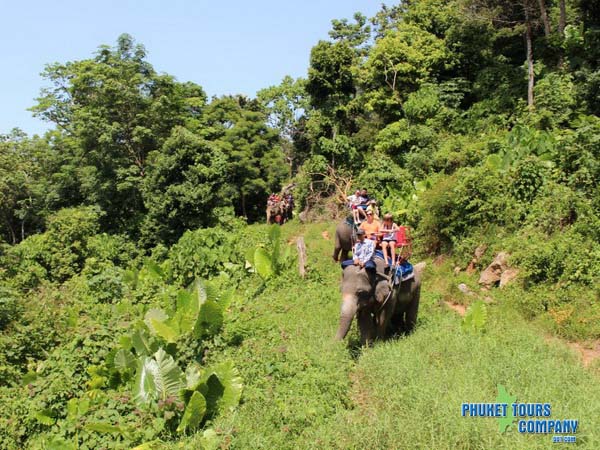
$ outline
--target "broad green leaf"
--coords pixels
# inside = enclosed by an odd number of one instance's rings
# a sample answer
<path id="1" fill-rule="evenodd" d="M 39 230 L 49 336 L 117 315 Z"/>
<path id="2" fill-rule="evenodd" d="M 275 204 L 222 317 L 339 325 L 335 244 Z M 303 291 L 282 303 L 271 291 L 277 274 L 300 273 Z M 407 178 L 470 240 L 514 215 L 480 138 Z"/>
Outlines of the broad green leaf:
<path id="1" fill-rule="evenodd" d="M 209 337 L 215 335 L 220 329 L 223 323 L 223 312 L 220 306 L 215 302 L 211 300 L 207 300 L 200 308 L 196 323 L 194 327 L 194 335 L 199 338 L 204 337 Z"/>
<path id="2" fill-rule="evenodd" d="M 195 316 L 199 309 L 199 304 L 197 296 L 195 293 L 184 290 L 179 290 L 177 294 L 177 312 L 183 311 L 187 314 Z"/>
<path id="3" fill-rule="evenodd" d="M 169 320 L 166 324 L 174 330 L 177 331 L 178 336 L 177 339 L 182 335 L 186 334 L 192 331 L 197 318 L 198 312 L 191 312 L 184 309 L 176 312 L 172 319 Z"/>
<path id="4" fill-rule="evenodd" d="M 203 304 L 207 299 L 207 294 L 205 284 L 203 280 L 196 278 L 191 284 L 188 288 L 196 297 L 197 301 L 199 305 Z"/>
<path id="5" fill-rule="evenodd" d="M 122 349 L 129 350 L 133 347 L 132 340 L 131 336 L 125 335 L 124 335 L 119 338 L 119 345 Z"/>
<path id="6" fill-rule="evenodd" d="M 221 308 L 224 312 L 229 307 L 233 298 L 235 291 L 234 287 L 221 292 L 221 295 L 219 296 L 218 303 Z"/>
<path id="7" fill-rule="evenodd" d="M 131 339 L 132 345 L 136 352 L 137 356 L 146 356 L 152 354 L 152 347 L 150 343 L 149 339 L 146 333 L 142 328 L 139 328 L 132 334 Z"/>
<path id="8" fill-rule="evenodd" d="M 48 409 L 43 409 L 45 410 L 39 411 L 34 413 L 34 418 L 41 424 L 49 426 L 54 424 L 56 420 L 53 416 L 52 410 Z"/>
<path id="9" fill-rule="evenodd" d="M 128 350 L 121 349 L 116 352 L 114 359 L 114 367 L 119 370 L 135 370 L 136 366 L 136 360 L 134 355 Z"/>
<path id="10" fill-rule="evenodd" d="M 156 335 L 160 337 L 169 343 L 176 343 L 181 336 L 177 329 L 173 327 L 168 323 L 159 321 L 153 318 L 150 318 L 149 321 L 151 325 L 152 329 Z"/>
<path id="11" fill-rule="evenodd" d="M 138 369 L 134 383 L 133 392 L 136 402 L 141 405 L 147 405 L 153 401 L 158 400 L 164 400 L 170 396 L 177 396 L 184 385 L 184 376 L 181 370 L 171 356 L 166 353 L 161 347 L 152 357 L 139 358 Z"/>
<path id="12" fill-rule="evenodd" d="M 220 291 L 217 286 L 213 281 L 209 280 L 205 282 L 205 287 L 207 296 L 207 300 L 210 300 L 216 302 L 218 299 L 220 295 Z"/>
<path id="13" fill-rule="evenodd" d="M 93 422 L 91 423 L 87 423 L 84 427 L 89 430 L 101 433 L 117 433 L 123 435 L 125 434 L 125 431 L 119 426 L 112 425 L 108 423 L 102 422 Z"/>
<path id="14" fill-rule="evenodd" d="M 147 405 L 157 398 L 157 393 L 156 378 L 157 380 L 159 370 L 157 362 L 152 357 L 140 357 L 138 361 L 138 366 L 135 380 L 133 390 L 135 400 L 138 405 Z"/>
<path id="15" fill-rule="evenodd" d="M 266 280 L 272 277 L 273 275 L 272 260 L 270 255 L 263 247 L 258 247 L 255 251 L 254 256 L 255 268 L 260 277 Z"/>
<path id="16" fill-rule="evenodd" d="M 219 410 L 224 411 L 235 408 L 239 403 L 241 396 L 243 385 L 242 380 L 237 369 L 234 367 L 232 362 L 224 362 L 212 368 L 219 378 L 225 389 L 222 397 L 219 403 Z"/>
<path id="17" fill-rule="evenodd" d="M 186 381 L 186 389 L 191 390 L 195 390 L 200 382 L 202 373 L 201 368 L 199 364 L 193 361 L 187 368 L 185 373 Z"/>
<path id="18" fill-rule="evenodd" d="M 163 322 L 168 319 L 168 315 L 161 309 L 155 308 L 150 308 L 144 316 L 144 322 L 148 328 L 154 335 L 158 334 L 153 326 L 153 320 L 159 322 Z"/>
<path id="19" fill-rule="evenodd" d="M 198 388 L 206 399 L 208 413 L 212 415 L 218 412 L 226 411 L 231 409 L 238 405 L 241 396 L 242 388 L 242 382 L 237 370 L 230 361 L 218 365 L 206 370 L 203 379 Z"/>
<path id="20" fill-rule="evenodd" d="M 188 429 L 195 429 L 201 422 L 206 412 L 206 401 L 204 397 L 201 393 L 196 391 L 192 395 L 187 405 L 180 423 L 177 429 L 177 432 L 182 432 Z"/>

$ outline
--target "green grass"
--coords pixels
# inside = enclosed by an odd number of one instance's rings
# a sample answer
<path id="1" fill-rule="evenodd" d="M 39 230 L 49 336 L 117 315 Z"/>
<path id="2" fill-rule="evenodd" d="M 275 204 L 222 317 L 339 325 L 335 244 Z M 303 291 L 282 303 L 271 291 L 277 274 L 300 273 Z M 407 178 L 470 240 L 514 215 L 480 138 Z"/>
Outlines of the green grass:
<path id="1" fill-rule="evenodd" d="M 552 446 L 551 435 L 524 435 L 513 430 L 503 434 L 499 433 L 497 419 L 462 418 L 460 407 L 463 402 L 495 402 L 499 383 L 522 403 L 552 403 L 552 419 L 578 419 L 577 448 L 600 448 L 600 420 L 597 413 L 600 397 L 598 374 L 582 367 L 576 355 L 564 345 L 548 343 L 538 329 L 526 322 L 505 303 L 488 306 L 488 320 L 483 334 L 469 334 L 461 331 L 460 317 L 445 306 L 442 300 L 450 295 L 447 268 L 428 266 L 418 327 L 411 336 L 358 350 L 356 330 L 351 331 L 350 342 L 338 343 L 333 341 L 339 314 L 339 268 L 330 259 L 334 239 L 326 240 L 320 234 L 326 230 L 333 239 L 334 223 L 303 226 L 292 223 L 283 227 L 285 239 L 303 234 L 308 247 L 309 277 L 299 281 L 294 268 L 261 290 L 256 279 L 241 290 L 224 329 L 224 341 L 237 344 L 215 352 L 214 359 L 232 359 L 239 369 L 245 384 L 242 402 L 235 412 L 222 416 L 210 425 L 217 432 L 222 448 L 257 449 L 337 448 L 344 449 L 411 449 L 546 448 Z M 192 436 L 178 444 L 177 448 L 196 448 L 200 438 Z"/>

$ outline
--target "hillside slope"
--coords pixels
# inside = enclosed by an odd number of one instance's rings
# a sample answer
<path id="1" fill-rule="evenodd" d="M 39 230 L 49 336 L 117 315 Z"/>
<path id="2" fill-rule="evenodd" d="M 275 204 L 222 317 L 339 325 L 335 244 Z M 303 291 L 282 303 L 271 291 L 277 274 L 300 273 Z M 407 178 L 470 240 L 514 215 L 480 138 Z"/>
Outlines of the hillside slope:
<path id="1" fill-rule="evenodd" d="M 482 333 L 468 333 L 461 330 L 461 318 L 445 305 L 442 278 L 451 274 L 429 264 L 425 279 L 418 327 L 414 335 L 365 349 L 358 348 L 356 331 L 343 344 L 333 341 L 339 313 L 339 269 L 330 259 L 334 223 L 304 225 L 290 224 L 284 226 L 284 235 L 291 244 L 295 236 L 302 235 L 307 242 L 310 272 L 307 280 L 299 280 L 293 268 L 261 291 L 249 285 L 232 309 L 231 319 L 225 329 L 226 341 L 239 341 L 239 346 L 220 352 L 217 359 L 233 359 L 244 379 L 245 387 L 242 403 L 235 413 L 219 418 L 214 426 L 223 448 L 546 448 L 552 444 L 552 434 L 520 434 L 515 425 L 506 433 L 500 433 L 498 419 L 461 417 L 461 404 L 465 402 L 495 403 L 500 384 L 520 403 L 549 403 L 553 420 L 571 419 L 580 420 L 576 438 L 580 448 L 598 448 L 600 420 L 594 410 L 600 402 L 600 387 L 595 369 L 585 369 L 576 356 L 566 345 L 547 342 L 542 334 L 503 304 L 487 306 L 488 318 Z M 243 300 L 246 295 L 257 292 L 254 298 Z M 194 437 L 182 445 L 194 445 Z"/>

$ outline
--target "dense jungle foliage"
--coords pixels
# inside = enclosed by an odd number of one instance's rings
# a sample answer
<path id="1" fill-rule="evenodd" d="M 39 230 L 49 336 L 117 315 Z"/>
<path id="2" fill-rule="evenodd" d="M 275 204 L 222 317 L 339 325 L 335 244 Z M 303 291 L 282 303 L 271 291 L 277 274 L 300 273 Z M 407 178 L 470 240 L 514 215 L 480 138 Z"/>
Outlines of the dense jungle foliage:
<path id="1" fill-rule="evenodd" d="M 31 137 L 16 129 L 0 137 L 0 444 L 0 448 L 127 448 L 148 442 L 212 447 L 235 435 L 231 412 L 243 397 L 242 386 L 257 381 L 246 376 L 278 377 L 279 366 L 264 371 L 247 366 L 235 351 L 254 334 L 274 332 L 265 324 L 240 326 L 249 302 L 264 301 L 298 288 L 290 267 L 293 257 L 278 232 L 247 225 L 263 221 L 267 195 L 295 182 L 296 213 L 336 209 L 340 186 L 367 189 L 380 201 L 380 207 L 414 230 L 415 247 L 422 256 L 448 255 L 454 265 L 464 268 L 480 245 L 488 246 L 476 268 L 484 268 L 501 249 L 520 272 L 517 286 L 499 295 L 524 316 L 562 338 L 600 339 L 600 5 L 593 0 L 407 0 L 382 8 L 372 19 L 358 13 L 351 19 L 333 20 L 329 39 L 314 44 L 306 78 L 287 78 L 249 98 L 239 95 L 208 98 L 202 87 L 153 70 L 143 46 L 124 33 L 114 47 L 102 46 L 88 59 L 47 65 L 43 73 L 45 85 L 31 112 L 55 125 L 45 135 Z M 319 285 L 328 270 L 315 262 L 309 282 Z M 309 407 L 326 415 L 345 406 L 333 402 Z M 311 425 L 311 412 L 295 426 L 297 438 L 303 423 Z M 247 401 L 263 396 L 253 383 Z M 326 446 L 341 445 L 332 434 L 324 437 Z M 237 442 L 243 448 L 257 443 L 246 437 Z M 267 439 L 259 445 L 280 446 L 281 442 Z"/>

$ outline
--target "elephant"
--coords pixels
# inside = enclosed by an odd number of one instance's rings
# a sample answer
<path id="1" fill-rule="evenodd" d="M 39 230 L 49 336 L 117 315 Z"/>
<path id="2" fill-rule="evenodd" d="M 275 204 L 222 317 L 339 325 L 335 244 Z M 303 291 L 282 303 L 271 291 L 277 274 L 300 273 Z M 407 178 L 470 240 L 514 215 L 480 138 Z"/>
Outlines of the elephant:
<path id="1" fill-rule="evenodd" d="M 276 223 L 280 225 L 284 223 L 288 220 L 292 218 L 292 210 L 293 206 L 284 200 L 276 201 L 268 201 L 266 211 L 267 224 Z"/>
<path id="2" fill-rule="evenodd" d="M 285 210 L 284 212 L 283 202 L 273 202 L 269 201 L 267 204 L 266 213 L 267 224 L 271 224 L 274 222 L 279 224 L 283 224 L 282 223 L 284 219 Z"/>
<path id="3" fill-rule="evenodd" d="M 352 223 L 351 225 L 348 221 L 344 221 L 336 226 L 335 237 L 335 245 L 333 254 L 333 258 L 335 262 L 340 262 L 340 255 L 342 258 L 341 260 L 345 260 L 349 258 L 349 252 L 351 251 L 353 244 L 353 238 L 354 232 Z"/>
<path id="4" fill-rule="evenodd" d="M 343 276 L 341 285 L 342 299 L 341 312 L 339 326 L 336 336 L 336 340 L 343 340 L 347 334 L 354 316 L 357 316 L 362 345 L 369 345 L 375 338 L 383 339 L 393 333 L 400 332 L 411 332 L 416 324 L 420 295 L 421 280 L 425 265 L 425 261 L 414 266 L 414 277 L 401 283 L 399 287 L 392 290 L 390 282 L 384 272 L 385 264 L 383 260 L 375 257 L 376 270 L 369 270 L 353 265 L 347 266 L 343 271 Z"/>

